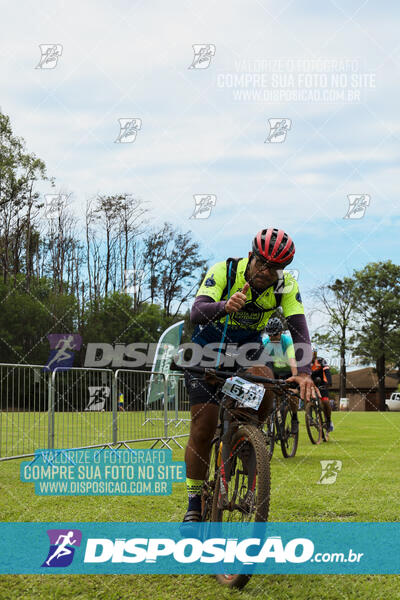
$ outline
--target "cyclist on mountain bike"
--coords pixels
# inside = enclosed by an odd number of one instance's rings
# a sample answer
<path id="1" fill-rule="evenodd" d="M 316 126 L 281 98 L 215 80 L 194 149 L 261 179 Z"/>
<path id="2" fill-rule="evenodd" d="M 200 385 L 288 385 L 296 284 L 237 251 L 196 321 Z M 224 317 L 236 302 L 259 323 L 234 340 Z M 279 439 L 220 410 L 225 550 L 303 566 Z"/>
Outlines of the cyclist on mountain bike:
<path id="1" fill-rule="evenodd" d="M 295 358 L 295 352 L 291 336 L 283 333 L 285 328 L 280 318 L 274 317 L 269 320 L 265 329 L 266 335 L 262 339 L 264 346 L 268 353 L 268 356 L 273 363 L 273 373 L 275 378 L 282 379 L 286 379 L 297 375 L 297 364 Z M 291 404 L 293 412 L 293 416 L 291 426 L 291 433 L 296 435 L 298 431 L 297 403 L 293 402 Z"/>
<path id="2" fill-rule="evenodd" d="M 255 374 L 272 377 L 271 363 L 267 366 L 260 359 L 263 349 L 261 334 L 271 315 L 280 304 L 294 342 L 298 373 L 287 380 L 299 383 L 301 397 L 307 400 L 319 394 L 310 376 L 311 348 L 308 329 L 297 283 L 290 273 L 282 271 L 293 260 L 295 249 L 292 239 L 282 230 L 267 228 L 257 233 L 247 258 L 231 259 L 217 263 L 209 269 L 197 293 L 191 312 L 191 322 L 196 325 L 192 338 L 193 342 L 203 347 L 209 345 L 218 346 L 217 367 L 223 362 L 223 370 L 237 370 L 237 364 L 228 345 L 234 344 L 239 348 L 251 343 L 252 348 L 246 352 L 246 358 L 255 365 L 249 369 Z M 202 378 L 185 371 L 185 380 L 191 407 L 191 428 L 185 455 L 189 504 L 183 521 L 201 521 L 201 492 L 209 460 L 209 451 L 217 423 L 219 409 L 215 385 L 205 382 Z M 264 420 L 272 406 L 273 397 L 271 392 L 266 391 L 263 402 L 258 412 L 260 420 Z"/>
<path id="3" fill-rule="evenodd" d="M 332 410 L 330 404 L 328 388 L 332 385 L 332 380 L 329 366 L 325 359 L 317 356 L 317 350 L 313 347 L 313 356 L 311 366 L 312 373 L 311 374 L 312 379 L 319 389 L 321 396 L 320 400 L 325 414 L 328 432 L 333 431 L 334 427 L 331 421 L 331 414 Z"/>

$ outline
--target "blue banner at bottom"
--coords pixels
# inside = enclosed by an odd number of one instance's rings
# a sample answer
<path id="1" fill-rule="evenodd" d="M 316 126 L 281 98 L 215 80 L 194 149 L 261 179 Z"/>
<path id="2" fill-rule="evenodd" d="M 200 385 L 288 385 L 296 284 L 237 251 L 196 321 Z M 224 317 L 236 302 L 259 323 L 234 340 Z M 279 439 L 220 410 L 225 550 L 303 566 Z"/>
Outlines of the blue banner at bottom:
<path id="1" fill-rule="evenodd" d="M 400 523 L 208 523 L 196 524 L 136 522 L 90 523 L 4 523 L 0 524 L 0 573 L 7 574 L 211 574 L 219 573 L 288 574 L 400 574 Z"/>

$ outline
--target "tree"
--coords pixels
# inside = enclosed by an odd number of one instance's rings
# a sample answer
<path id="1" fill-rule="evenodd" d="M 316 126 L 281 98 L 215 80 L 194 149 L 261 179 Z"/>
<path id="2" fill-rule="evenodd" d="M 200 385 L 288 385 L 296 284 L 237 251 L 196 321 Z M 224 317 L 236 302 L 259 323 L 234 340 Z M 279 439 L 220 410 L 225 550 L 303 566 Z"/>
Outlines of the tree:
<path id="1" fill-rule="evenodd" d="M 357 300 L 356 311 L 358 318 L 358 323 L 353 327 L 357 334 L 356 354 L 360 357 L 363 364 L 375 362 L 378 379 L 379 409 L 385 411 L 385 387 L 386 361 L 393 361 L 398 363 L 398 332 L 400 328 L 400 266 L 394 264 L 389 260 L 385 262 L 368 263 L 363 269 L 354 272 L 355 285 L 354 289 Z"/>
<path id="2" fill-rule="evenodd" d="M 333 283 L 322 285 L 314 291 L 314 297 L 319 301 L 320 305 L 318 311 L 326 317 L 326 320 L 320 331 L 314 335 L 313 342 L 318 345 L 334 350 L 340 355 L 340 384 L 339 391 L 340 397 L 346 397 L 346 351 L 352 348 L 354 337 L 350 331 L 350 327 L 354 313 L 356 298 L 353 279 L 346 277 L 341 280 L 338 279 Z"/>
<path id="3" fill-rule="evenodd" d="M 138 340 L 157 341 L 162 330 L 180 317 L 179 311 L 197 285 L 199 270 L 205 270 L 205 262 L 201 258 L 198 244 L 192 241 L 190 232 L 181 233 L 168 223 L 147 235 L 146 204 L 126 193 L 112 195 L 100 194 L 87 204 L 85 239 L 77 230 L 78 219 L 68 204 L 68 194 L 52 194 L 51 205 L 42 211 L 44 205 L 37 187 L 39 182 L 54 184 L 47 176 L 44 162 L 26 150 L 24 140 L 14 135 L 8 117 L 0 113 L 0 297 L 2 308 L 0 319 L 0 352 L 6 362 L 46 362 L 48 350 L 47 332 L 70 333 L 78 330 L 102 340 L 106 334 L 110 341 L 132 341 L 132 336 Z M 133 297 L 125 293 L 129 271 L 133 272 Z"/>
<path id="4" fill-rule="evenodd" d="M 192 235 L 190 231 L 183 234 L 175 230 L 173 235 L 168 241 L 165 252 L 165 257 L 163 263 L 163 274 L 161 280 L 161 293 L 163 302 L 163 306 L 166 316 L 171 316 L 172 302 L 180 300 L 174 315 L 178 313 L 182 304 L 193 291 L 197 283 L 197 274 L 200 269 L 204 268 L 205 261 L 200 258 L 199 249 L 199 243 L 191 241 Z M 193 279 L 195 283 L 193 286 Z"/>
<path id="5" fill-rule="evenodd" d="M 116 228 L 117 220 L 121 207 L 122 197 L 119 195 L 107 196 L 103 195 L 99 195 L 97 201 L 97 206 L 94 212 L 98 215 L 100 223 L 103 225 L 106 235 L 105 282 L 105 287 L 104 292 L 106 297 L 108 294 L 108 289 L 115 260 L 114 249 L 116 241 Z"/>
<path id="6" fill-rule="evenodd" d="M 40 180 L 47 180 L 45 163 L 34 155 L 27 152 L 25 146 L 25 141 L 13 134 L 9 117 L 0 112 L 0 252 L 3 281 L 6 282 L 10 271 L 14 271 L 14 283 L 17 271 L 20 267 L 22 246 L 25 245 L 26 261 L 25 267 L 29 269 L 31 263 L 29 253 L 31 247 L 30 242 L 31 233 L 34 221 L 38 214 L 38 209 L 42 206 L 39 193 L 35 190 L 36 182 Z M 25 283 L 29 287 L 31 272 L 28 271 Z"/>
<path id="7" fill-rule="evenodd" d="M 82 247 L 75 231 L 77 220 L 68 204 L 69 196 L 65 194 L 59 194 L 55 201 L 54 210 L 47 218 L 47 228 L 43 236 L 43 249 L 45 253 L 46 275 L 53 280 L 53 288 L 63 295 L 65 285 L 69 289 L 79 287 L 79 281 L 80 277 L 75 272 L 73 265 L 81 251 Z"/>
<path id="8" fill-rule="evenodd" d="M 76 314 L 77 304 L 73 294 L 60 294 L 53 291 L 51 281 L 43 277 L 40 281 L 32 280 L 31 285 L 31 293 L 26 293 L 24 289 L 25 274 L 18 274 L 16 287 L 10 280 L 6 283 L 0 281 L 0 301 L 2 308 L 0 312 L 0 362 L 27 364 L 46 364 L 49 353 L 49 343 L 46 335 L 53 333 L 73 333 L 76 329 Z"/>
<path id="9" fill-rule="evenodd" d="M 125 274 L 129 267 L 129 256 L 132 251 L 133 263 L 133 268 L 137 270 L 137 238 L 145 232 L 146 225 L 147 221 L 142 218 L 149 211 L 144 206 L 144 201 L 134 198 L 128 194 L 123 194 L 121 197 L 120 209 L 118 217 L 119 219 L 119 249 L 120 259 L 121 281 L 120 289 L 124 289 L 125 283 Z"/>
<path id="10" fill-rule="evenodd" d="M 127 344 L 135 342 L 157 342 L 162 331 L 177 319 L 167 318 L 163 315 L 161 307 L 145 303 L 136 311 L 134 310 L 132 297 L 126 294 L 115 292 L 106 297 L 102 298 L 97 307 L 93 307 L 87 316 L 86 323 L 82 330 L 84 344 L 91 342 L 103 342 L 113 344 L 122 343 Z"/>
<path id="11" fill-rule="evenodd" d="M 144 238 L 143 242 L 146 259 L 146 266 L 147 270 L 146 275 L 150 292 L 150 297 L 151 303 L 154 303 L 157 297 L 161 292 L 161 281 L 163 273 L 163 262 L 166 258 L 166 251 L 169 241 L 173 235 L 173 229 L 170 223 L 166 223 L 158 230 L 154 229 L 150 231 L 146 238 Z"/>
<path id="12" fill-rule="evenodd" d="M 88 279 L 88 288 L 89 304 L 91 308 L 100 298 L 100 286 L 101 256 L 100 243 L 96 234 L 97 231 L 96 226 L 99 220 L 99 216 L 93 207 L 94 199 L 89 199 L 86 204 L 85 221 L 86 247 L 86 260 Z"/>

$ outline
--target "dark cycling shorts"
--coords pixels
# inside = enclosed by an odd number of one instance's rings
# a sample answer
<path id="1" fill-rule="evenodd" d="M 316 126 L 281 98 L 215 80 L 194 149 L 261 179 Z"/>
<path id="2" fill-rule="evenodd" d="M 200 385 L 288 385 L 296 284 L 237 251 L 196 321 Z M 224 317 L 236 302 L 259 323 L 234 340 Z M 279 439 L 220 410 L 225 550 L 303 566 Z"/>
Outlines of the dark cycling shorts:
<path id="1" fill-rule="evenodd" d="M 292 373 L 290 372 L 285 372 L 273 371 L 274 373 L 274 377 L 277 379 L 283 379 L 285 380 L 292 376 Z"/>
<path id="2" fill-rule="evenodd" d="M 324 386 L 318 386 L 318 388 L 321 394 L 321 398 L 328 398 L 329 400 L 329 395 L 328 388 Z"/>
<path id="3" fill-rule="evenodd" d="M 207 403 L 219 405 L 218 394 L 218 386 L 210 384 L 204 381 L 201 376 L 195 375 L 187 371 L 185 371 L 184 375 L 186 388 L 189 396 L 190 406 L 202 403 Z"/>

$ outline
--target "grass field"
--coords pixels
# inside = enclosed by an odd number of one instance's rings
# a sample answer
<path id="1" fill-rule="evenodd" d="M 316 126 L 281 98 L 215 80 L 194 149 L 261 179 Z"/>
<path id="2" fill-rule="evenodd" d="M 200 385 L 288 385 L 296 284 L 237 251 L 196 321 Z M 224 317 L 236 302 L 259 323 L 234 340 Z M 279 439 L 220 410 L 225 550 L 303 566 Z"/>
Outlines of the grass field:
<path id="1" fill-rule="evenodd" d="M 304 413 L 300 413 L 300 439 L 297 456 L 289 461 L 281 458 L 280 449 L 276 447 L 271 466 L 272 476 L 271 521 L 398 521 L 400 490 L 398 477 L 400 456 L 400 413 L 334 413 L 335 430 L 328 444 L 313 447 L 308 440 L 304 424 Z M 261 600 L 385 599 L 400 599 L 399 577 L 395 576 L 311 576 L 254 576 L 242 592 L 223 589 L 211 576 L 157 576 L 95 575 L 52 576 L 2 575 L 0 579 L 0 599 L 58 599 L 71 598 L 82 600 L 164 599 L 189 600 L 236 598 Z M 0 462 L 0 501 L 2 521 L 180 521 L 186 509 L 186 493 L 184 484 L 173 484 L 173 495 L 165 497 L 106 497 L 102 498 L 78 497 L 40 497 L 34 495 L 33 484 L 19 482 L 19 460 Z M 342 460 L 342 468 L 334 485 L 317 485 L 321 472 L 320 460 L 337 459 Z M 176 448 L 173 455 L 176 460 L 183 460 L 183 451 Z"/>
<path id="2" fill-rule="evenodd" d="M 80 447 L 112 442 L 113 436 L 113 419 L 111 411 L 99 412 L 71 412 L 54 412 L 54 448 L 63 448 Z M 39 448 L 47 448 L 48 440 L 49 416 L 47 412 L 0 412 L 0 458 L 11 456 L 18 456 L 30 453 Z M 160 410 L 151 410 L 146 413 L 145 411 L 129 411 L 117 413 L 117 440 L 130 440 L 156 437 L 164 435 L 164 412 Z M 168 429 L 168 435 L 177 435 L 187 433 L 189 429 L 188 423 L 179 423 L 179 419 L 190 419 L 190 413 L 185 411 L 178 411 L 178 423 L 174 411 L 167 411 Z"/>

